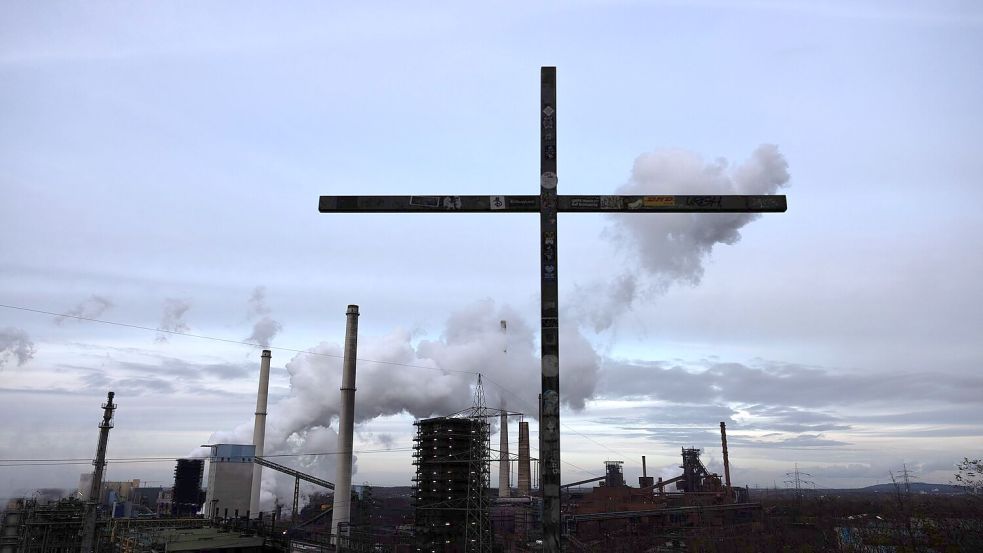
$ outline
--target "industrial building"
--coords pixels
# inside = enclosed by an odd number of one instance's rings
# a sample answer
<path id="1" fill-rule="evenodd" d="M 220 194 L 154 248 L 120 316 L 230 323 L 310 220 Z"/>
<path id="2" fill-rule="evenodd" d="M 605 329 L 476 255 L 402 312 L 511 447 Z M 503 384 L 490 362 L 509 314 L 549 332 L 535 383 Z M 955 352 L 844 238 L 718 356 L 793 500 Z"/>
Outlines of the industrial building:
<path id="1" fill-rule="evenodd" d="M 253 444 L 215 444 L 207 446 L 211 448 L 209 463 L 207 491 L 205 501 L 208 516 L 215 518 L 224 518 L 245 516 L 249 513 L 253 480 L 255 449 Z"/>

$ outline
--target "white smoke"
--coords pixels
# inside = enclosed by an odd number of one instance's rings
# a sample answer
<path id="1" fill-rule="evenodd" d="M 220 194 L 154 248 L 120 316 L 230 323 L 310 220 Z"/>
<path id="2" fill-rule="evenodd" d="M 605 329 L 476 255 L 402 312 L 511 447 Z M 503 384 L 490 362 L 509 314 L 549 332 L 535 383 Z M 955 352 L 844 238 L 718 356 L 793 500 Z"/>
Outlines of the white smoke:
<path id="1" fill-rule="evenodd" d="M 674 283 L 699 284 L 704 273 L 704 265 L 718 244 L 733 245 L 741 239 L 740 229 L 761 215 L 751 213 L 669 213 L 663 214 L 611 214 L 612 225 L 603 234 L 624 250 L 632 261 L 629 271 L 613 280 L 598 281 L 578 288 L 577 313 L 599 333 L 612 325 L 615 314 L 628 310 L 641 295 L 663 293 Z M 766 144 L 758 147 L 743 164 L 732 166 L 724 158 L 707 163 L 698 154 L 681 150 L 661 150 L 639 156 L 635 161 L 630 180 L 616 192 L 627 195 L 757 195 L 774 194 L 789 181 L 788 164 L 776 146 Z"/>
<path id="2" fill-rule="evenodd" d="M 190 302 L 181 299 L 167 298 L 164 303 L 161 321 L 158 328 L 163 331 L 180 332 L 187 332 L 190 328 L 184 320 L 184 316 L 191 306 Z M 157 333 L 156 342 L 167 342 L 167 337 L 166 333 Z"/>
<path id="3" fill-rule="evenodd" d="M 73 320 L 78 321 L 78 318 L 97 318 L 114 306 L 113 302 L 109 299 L 105 297 L 97 295 L 93 295 L 69 310 L 65 311 L 63 315 L 59 316 L 54 319 L 55 323 L 60 325 L 67 320 Z"/>
<path id="4" fill-rule="evenodd" d="M 408 413 L 417 418 L 452 414 L 471 406 L 477 372 L 482 374 L 487 405 L 508 405 L 510 409 L 536 417 L 541 373 L 536 332 L 512 309 L 487 300 L 474 303 L 450 316 L 440 338 L 414 343 L 412 333 L 399 328 L 384 336 L 359 336 L 355 419 L 356 425 L 380 416 Z M 325 341 L 285 363 L 290 379 L 290 394 L 269 408 L 265 449 L 269 455 L 336 451 L 343 350 L 341 336 L 335 341 Z M 565 370 L 561 382 L 561 396 L 569 407 L 580 410 L 594 393 L 600 358 L 574 324 L 561 331 L 561 361 Z M 334 479 L 334 455 L 290 457 L 289 465 L 329 480 Z M 251 420 L 230 432 L 212 434 L 211 443 L 251 443 L 252 424 Z M 264 470 L 264 510 L 272 505 L 273 493 L 292 493 L 291 482 L 280 482 Z M 509 321 L 508 352 L 504 351 L 506 335 L 501 331 L 501 320 Z"/>
<path id="5" fill-rule="evenodd" d="M 34 357 L 36 349 L 26 332 L 20 329 L 11 327 L 0 328 L 0 370 L 11 360 L 15 360 L 18 367 L 23 365 Z"/>
<path id="6" fill-rule="evenodd" d="M 262 286 L 258 286 L 254 290 L 248 302 L 250 319 L 254 319 L 259 318 L 254 323 L 252 332 L 246 340 L 256 343 L 261 346 L 266 347 L 270 346 L 272 341 L 275 337 L 282 329 L 282 325 L 270 316 L 272 311 L 266 303 L 266 289 Z"/>

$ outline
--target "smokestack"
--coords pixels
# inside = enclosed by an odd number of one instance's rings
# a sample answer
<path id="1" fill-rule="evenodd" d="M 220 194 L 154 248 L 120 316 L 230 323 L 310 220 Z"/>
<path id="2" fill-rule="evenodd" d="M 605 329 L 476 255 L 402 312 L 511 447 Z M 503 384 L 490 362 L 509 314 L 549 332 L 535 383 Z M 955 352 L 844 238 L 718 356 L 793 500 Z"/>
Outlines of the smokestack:
<path id="1" fill-rule="evenodd" d="M 113 414 L 116 406 L 113 402 L 114 392 L 108 391 L 107 402 L 102 405 L 104 412 L 103 419 L 99 425 L 100 431 L 95 460 L 92 462 L 95 468 L 93 474 L 89 492 L 85 523 L 83 529 L 81 548 L 81 553 L 90 553 L 94 551 L 95 539 L 95 530 L 98 506 L 100 499 L 105 465 L 109 431 L 113 426 Z"/>
<path id="2" fill-rule="evenodd" d="M 271 350 L 263 350 L 261 356 L 261 363 L 254 424 L 253 443 L 255 447 L 255 456 L 262 457 L 264 453 L 265 436 L 271 355 Z M 250 512 L 259 516 L 259 506 L 262 476 L 262 466 L 254 463 L 250 503 Z"/>
<path id="3" fill-rule="evenodd" d="M 520 421 L 519 426 L 518 476 L 517 477 L 518 495 L 522 497 L 526 497 L 530 496 L 530 462 L 529 423 L 525 421 Z"/>
<path id="4" fill-rule="evenodd" d="M 646 456 L 642 455 L 642 465 L 643 473 L 641 477 L 639 477 L 639 488 L 643 489 L 648 488 L 650 489 L 654 487 L 654 481 L 652 477 L 647 477 Z"/>
<path id="5" fill-rule="evenodd" d="M 722 446 L 723 459 L 725 478 L 725 484 L 729 493 L 731 489 L 731 482 L 729 461 L 727 443 L 725 422 L 721 421 L 720 426 Z"/>
<path id="6" fill-rule="evenodd" d="M 508 437 L 508 420 L 507 415 L 504 411 L 501 415 L 500 428 L 500 456 L 499 479 L 499 498 L 510 498 L 510 467 Z"/>
<path id="7" fill-rule="evenodd" d="M 341 393 L 341 407 L 339 419 L 338 446 L 339 451 L 336 476 L 332 514 L 332 534 L 338 536 L 342 524 L 348 525 L 350 517 L 350 508 L 354 411 L 358 317 L 359 313 L 357 305 L 349 305 L 346 313 L 347 317 Z M 339 540 L 333 538 L 334 543 L 338 544 Z"/>

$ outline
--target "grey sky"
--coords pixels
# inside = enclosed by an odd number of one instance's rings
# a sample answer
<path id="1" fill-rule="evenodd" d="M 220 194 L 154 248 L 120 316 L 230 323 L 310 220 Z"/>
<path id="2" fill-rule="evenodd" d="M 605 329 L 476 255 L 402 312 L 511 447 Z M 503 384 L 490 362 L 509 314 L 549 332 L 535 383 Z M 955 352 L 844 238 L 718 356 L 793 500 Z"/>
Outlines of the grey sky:
<path id="1" fill-rule="evenodd" d="M 0 11 L 0 303 L 302 350 L 340 353 L 346 304 L 360 304 L 364 358 L 488 374 L 490 392 L 535 415 L 538 288 L 535 216 L 318 215 L 318 194 L 530 194 L 537 186 L 538 67 L 557 65 L 560 193 L 613 193 L 618 190 L 713 192 L 744 180 L 768 144 L 790 177 L 756 178 L 789 198 L 789 212 L 743 221 L 563 215 L 559 240 L 564 329 L 562 386 L 571 402 L 564 414 L 564 480 L 598 471 L 607 458 L 624 458 L 631 477 L 641 455 L 670 471 L 681 445 L 699 445 L 717 462 L 716 422 L 729 421 L 737 481 L 769 485 L 798 461 L 823 485 L 867 485 L 906 462 L 925 480 L 946 481 L 962 456 L 981 456 L 983 296 L 983 225 L 980 218 L 983 135 L 983 13 L 975 2 L 582 2 L 550 8 L 513 3 L 493 6 L 305 3 L 292 5 L 215 3 L 124 4 L 7 2 Z M 110 456 L 184 455 L 211 438 L 249 436 L 258 349 L 0 308 L 0 458 L 90 457 L 94 450 L 99 403 L 112 386 L 120 405 Z M 355 449 L 394 451 L 359 456 L 357 481 L 408 484 L 410 417 L 464 408 L 472 376 L 397 365 L 360 365 L 361 422 Z M 283 432 L 281 450 L 297 453 L 332 447 L 338 359 L 275 351 L 270 418 Z M 0 467 L 0 495 L 76 482 L 80 467 Z M 113 465 L 110 476 L 167 481 L 171 466 Z M 311 470 L 330 474 L 330 461 L 298 460 Z"/>

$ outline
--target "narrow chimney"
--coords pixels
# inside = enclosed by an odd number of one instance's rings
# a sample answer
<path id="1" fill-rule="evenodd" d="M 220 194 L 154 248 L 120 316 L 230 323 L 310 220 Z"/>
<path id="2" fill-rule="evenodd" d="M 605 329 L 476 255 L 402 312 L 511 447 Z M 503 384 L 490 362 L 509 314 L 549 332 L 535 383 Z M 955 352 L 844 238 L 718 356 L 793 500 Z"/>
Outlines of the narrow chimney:
<path id="1" fill-rule="evenodd" d="M 727 443 L 725 422 L 721 421 L 720 426 L 722 445 L 722 449 L 725 478 L 725 484 L 729 492 L 731 488 L 731 484 L 730 469 L 728 453 Z"/>
<path id="2" fill-rule="evenodd" d="M 643 477 L 647 477 L 646 464 L 646 456 L 642 455 L 642 461 Z"/>
<path id="3" fill-rule="evenodd" d="M 263 350 L 261 356 L 261 362 L 254 425 L 253 443 L 255 447 L 255 456 L 262 457 L 264 453 L 266 418 L 267 412 L 271 350 Z M 254 463 L 249 512 L 257 515 L 260 511 L 259 506 L 262 476 L 262 466 Z"/>
<path id="4" fill-rule="evenodd" d="M 508 432 L 508 421 L 507 414 L 503 412 L 500 418 L 500 456 L 499 479 L 499 497 L 504 498 L 510 497 L 510 482 Z"/>
<path id="5" fill-rule="evenodd" d="M 341 393 L 341 407 L 339 419 L 338 456 L 332 514 L 332 534 L 338 535 L 342 524 L 347 525 L 350 518 L 350 506 L 352 466 L 353 431 L 354 413 L 357 341 L 357 331 L 359 311 L 357 305 L 349 305 L 346 313 L 347 317 Z M 338 544 L 339 540 L 333 539 L 334 544 Z"/>
<path id="6" fill-rule="evenodd" d="M 522 420 L 519 424 L 519 431 L 518 474 L 517 478 L 518 494 L 521 498 L 530 496 L 530 460 L 529 423 Z"/>

